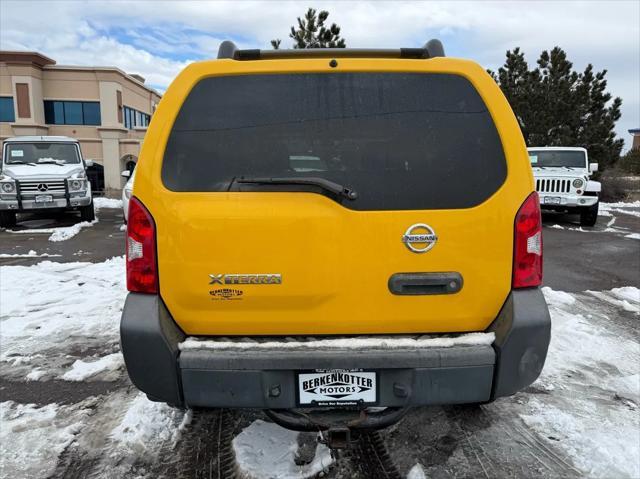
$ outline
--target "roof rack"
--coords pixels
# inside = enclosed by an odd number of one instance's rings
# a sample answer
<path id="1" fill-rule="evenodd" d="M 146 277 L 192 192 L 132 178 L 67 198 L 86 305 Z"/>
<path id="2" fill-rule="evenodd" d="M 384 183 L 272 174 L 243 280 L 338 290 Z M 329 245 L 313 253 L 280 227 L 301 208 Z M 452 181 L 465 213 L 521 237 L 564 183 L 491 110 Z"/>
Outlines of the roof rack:
<path id="1" fill-rule="evenodd" d="M 440 40 L 431 39 L 421 48 L 377 49 L 325 48 L 272 50 L 250 49 L 240 50 L 232 41 L 226 40 L 220 43 L 217 59 L 249 60 L 301 58 L 363 57 L 370 58 L 391 58 L 426 59 L 445 56 L 444 48 Z"/>

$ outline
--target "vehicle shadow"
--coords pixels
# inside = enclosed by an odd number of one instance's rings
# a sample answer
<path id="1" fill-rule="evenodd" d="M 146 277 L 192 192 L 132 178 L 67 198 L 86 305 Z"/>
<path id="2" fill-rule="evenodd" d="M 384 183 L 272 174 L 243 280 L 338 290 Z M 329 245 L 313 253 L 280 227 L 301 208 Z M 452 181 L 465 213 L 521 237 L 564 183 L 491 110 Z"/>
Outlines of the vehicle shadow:
<path id="1" fill-rule="evenodd" d="M 80 213 L 73 211 L 69 212 L 44 212 L 20 214 L 17 217 L 16 225 L 12 226 L 10 229 L 14 231 L 27 230 L 47 229 L 72 226 L 77 223 L 81 222 Z"/>

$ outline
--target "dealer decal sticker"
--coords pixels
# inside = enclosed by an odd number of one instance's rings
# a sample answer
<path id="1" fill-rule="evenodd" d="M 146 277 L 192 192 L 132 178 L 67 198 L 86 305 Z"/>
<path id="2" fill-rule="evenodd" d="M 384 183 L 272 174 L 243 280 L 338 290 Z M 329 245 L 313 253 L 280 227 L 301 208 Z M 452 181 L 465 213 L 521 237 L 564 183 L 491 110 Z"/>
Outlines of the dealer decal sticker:
<path id="1" fill-rule="evenodd" d="M 376 372 L 342 370 L 314 371 L 313 372 L 298 374 L 299 398 L 300 404 L 315 404 L 322 405 L 376 403 Z"/>

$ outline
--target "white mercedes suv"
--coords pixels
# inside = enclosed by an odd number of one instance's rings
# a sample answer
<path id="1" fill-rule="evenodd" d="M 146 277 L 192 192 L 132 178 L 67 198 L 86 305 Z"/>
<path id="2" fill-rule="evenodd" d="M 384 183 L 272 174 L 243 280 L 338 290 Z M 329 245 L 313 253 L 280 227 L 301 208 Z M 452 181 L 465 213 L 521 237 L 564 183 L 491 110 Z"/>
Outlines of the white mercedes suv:
<path id="1" fill-rule="evenodd" d="M 86 167 L 92 165 L 92 161 L 83 159 L 79 142 L 73 138 L 60 136 L 24 136 L 9 138 L 4 141 L 0 175 L 0 227 L 9 227 L 15 225 L 17 213 L 43 211 L 78 210 L 83 221 L 93 221 L 95 217 L 94 212 L 91 187 L 86 174 Z"/>

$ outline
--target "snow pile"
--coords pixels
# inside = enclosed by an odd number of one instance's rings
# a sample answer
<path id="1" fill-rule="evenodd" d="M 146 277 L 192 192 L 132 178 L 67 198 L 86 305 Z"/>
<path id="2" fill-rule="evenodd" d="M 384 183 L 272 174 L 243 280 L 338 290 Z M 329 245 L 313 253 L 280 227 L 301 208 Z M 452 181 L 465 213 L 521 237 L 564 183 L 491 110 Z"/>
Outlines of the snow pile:
<path id="1" fill-rule="evenodd" d="M 110 437 L 123 445 L 139 451 L 148 451 L 158 449 L 158 445 L 170 441 L 174 443 L 178 440 L 182 431 L 191 421 L 191 412 L 185 412 L 162 403 L 149 401 L 144 393 L 139 393 L 131 403 L 121 422 L 111 432 Z"/>
<path id="2" fill-rule="evenodd" d="M 123 356 L 119 353 L 113 353 L 92 362 L 86 362 L 82 360 L 77 360 L 73 363 L 72 368 L 63 375 L 62 379 L 70 381 L 82 381 L 103 372 L 112 373 L 119 370 L 123 365 Z"/>
<path id="3" fill-rule="evenodd" d="M 640 290 L 636 287 L 622 287 L 618 288 L 614 288 L 609 292 L 613 295 L 623 300 L 629 301 L 633 303 L 640 303 Z"/>
<path id="4" fill-rule="evenodd" d="M 73 440 L 76 434 L 82 430 L 83 422 L 88 417 L 84 410 L 74 411 L 56 404 L 48 404 L 42 407 L 18 404 L 10 401 L 0 403 L 0 476 L 8 478 L 47 477 L 53 472 L 56 466 L 58 457 L 62 452 Z"/>
<path id="5" fill-rule="evenodd" d="M 97 218 L 90 222 L 86 222 L 86 221 L 74 224 L 70 226 L 64 227 L 17 230 L 5 230 L 8 232 L 14 234 L 51 234 L 48 241 L 58 242 L 67 240 L 77 235 L 81 229 L 92 226 L 98 222 Z"/>
<path id="6" fill-rule="evenodd" d="M 547 304 L 552 305 L 569 305 L 574 304 L 576 300 L 575 297 L 568 293 L 561 291 L 555 291 L 548 287 L 543 287 L 542 291 L 545 297 Z"/>
<path id="7" fill-rule="evenodd" d="M 311 463 L 300 466 L 296 465 L 294 460 L 298 445 L 298 433 L 283 428 L 273 423 L 268 423 L 261 420 L 257 420 L 235 437 L 232 443 L 239 468 L 243 477 L 252 478 L 262 478 L 267 477 L 271 479 L 306 478 L 315 477 L 333 463 L 329 449 L 321 443 L 317 445 L 315 457 Z"/>
<path id="8" fill-rule="evenodd" d="M 55 228 L 52 235 L 49 237 L 49 241 L 56 242 L 64 241 L 69 239 L 78 234 L 82 228 L 90 227 L 97 223 L 98 219 L 97 218 L 90 222 L 84 221 L 73 225 L 68 227 Z"/>
<path id="9" fill-rule="evenodd" d="M 103 197 L 94 197 L 93 200 L 95 210 L 107 208 L 114 209 L 120 209 L 124 206 L 121 199 L 115 199 Z"/>
<path id="10" fill-rule="evenodd" d="M 586 291 L 590 294 L 610 304 L 620 307 L 626 311 L 638 314 L 640 314 L 640 290 L 635 287 L 623 287 L 619 288 L 615 288 L 609 291 L 598 292 L 596 291 Z"/>
<path id="11" fill-rule="evenodd" d="M 36 381 L 42 378 L 46 373 L 46 371 L 39 368 L 35 368 L 29 372 L 26 376 L 27 381 Z"/>
<path id="12" fill-rule="evenodd" d="M 406 477 L 406 479 L 427 479 L 427 478 L 423 469 L 421 465 L 419 464 L 415 464 L 408 473 Z"/>
<path id="13" fill-rule="evenodd" d="M 46 257 L 59 257 L 62 255 L 56 254 L 49 254 L 47 253 L 39 254 L 34 250 L 30 250 L 28 253 L 24 254 L 0 254 L 0 258 L 23 258 Z"/>
<path id="14" fill-rule="evenodd" d="M 215 349 L 219 350 L 242 349 L 261 349 L 265 350 L 272 349 L 289 349 L 293 350 L 316 349 L 347 349 L 351 350 L 366 349 L 400 349 L 443 348 L 457 346 L 491 345 L 495 339 L 494 333 L 471 333 L 452 336 L 362 336 L 331 339 L 311 339 L 307 341 L 302 341 L 291 338 L 284 338 L 280 341 L 257 341 L 250 338 L 240 338 L 236 340 L 225 338 L 218 340 L 190 337 L 178 345 L 181 350 L 198 349 Z"/>
<path id="15" fill-rule="evenodd" d="M 625 235 L 625 238 L 640 240 L 640 233 L 633 233 Z"/>
<path id="16" fill-rule="evenodd" d="M 635 337 L 621 333 L 620 328 L 613 328 L 612 320 L 607 313 L 593 308 L 589 296 L 560 294 L 545 287 L 543 291 L 549 304 L 552 321 L 552 336 L 547 360 L 540 379 L 534 384 L 551 393 L 545 396 L 519 395 L 527 400 L 526 406 L 514 405 L 512 410 L 518 413 L 527 425 L 543 437 L 553 436 L 559 440 L 553 444 L 564 449 L 571 457 L 575 465 L 589 477 L 640 477 L 640 449 L 636 440 L 640 427 L 640 415 L 638 411 L 640 396 L 640 348 Z M 617 288 L 606 294 L 611 298 L 615 295 L 627 297 L 637 293 L 637 288 Z M 574 297 L 574 302 L 568 301 L 565 295 Z"/>
<path id="17" fill-rule="evenodd" d="M 28 371 L 19 369 L 39 367 L 47 371 L 57 368 L 66 369 L 69 364 L 68 353 L 74 347 L 81 350 L 91 347 L 109 348 L 112 353 L 118 342 L 118 328 L 121 311 L 126 293 L 123 256 L 95 264 L 79 262 L 68 263 L 42 262 L 32 266 L 5 266 L 1 267 L 0 296 L 0 330 L 2 334 L 0 345 L 0 361 L 11 361 L 14 365 L 9 372 L 24 377 Z"/>

